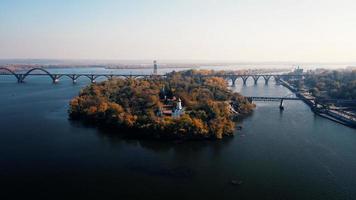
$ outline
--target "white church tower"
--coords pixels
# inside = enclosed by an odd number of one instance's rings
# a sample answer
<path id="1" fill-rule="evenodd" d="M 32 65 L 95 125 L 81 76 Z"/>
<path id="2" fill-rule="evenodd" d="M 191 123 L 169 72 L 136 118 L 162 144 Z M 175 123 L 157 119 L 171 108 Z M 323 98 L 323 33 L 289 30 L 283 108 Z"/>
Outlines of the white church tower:
<path id="1" fill-rule="evenodd" d="M 178 100 L 176 109 L 178 110 L 182 110 L 182 103 L 180 97 Z"/>

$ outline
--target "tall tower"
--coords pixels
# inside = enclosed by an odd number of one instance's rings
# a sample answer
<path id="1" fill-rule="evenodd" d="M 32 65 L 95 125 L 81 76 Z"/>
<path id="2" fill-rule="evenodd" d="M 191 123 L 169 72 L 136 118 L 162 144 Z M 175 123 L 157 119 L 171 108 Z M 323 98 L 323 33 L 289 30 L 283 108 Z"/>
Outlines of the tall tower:
<path id="1" fill-rule="evenodd" d="M 153 61 L 154 67 L 153 74 L 156 75 L 157 75 L 157 61 L 155 60 Z"/>

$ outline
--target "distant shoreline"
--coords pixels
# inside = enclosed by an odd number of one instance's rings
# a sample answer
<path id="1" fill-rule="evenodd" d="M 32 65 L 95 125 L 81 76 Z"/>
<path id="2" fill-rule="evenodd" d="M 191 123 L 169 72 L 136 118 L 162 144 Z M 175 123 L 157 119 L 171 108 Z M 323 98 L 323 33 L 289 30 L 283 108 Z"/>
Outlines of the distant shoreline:
<path id="1" fill-rule="evenodd" d="M 202 66 L 230 66 L 236 68 L 250 68 L 248 69 L 257 68 L 291 68 L 299 66 L 305 69 L 326 68 L 356 68 L 356 62 L 314 62 L 292 61 L 241 61 L 225 60 L 227 61 L 219 60 L 164 60 L 157 59 L 159 68 L 196 68 Z M 47 66 L 55 67 L 59 66 L 64 67 L 98 67 L 98 66 L 122 69 L 130 69 L 152 67 L 153 65 L 153 60 L 144 60 L 142 59 L 134 60 L 97 59 L 50 59 L 4 58 L 0 58 L 0 66 L 14 66 L 12 65 L 21 66 L 27 65 L 36 66 Z"/>
<path id="2" fill-rule="evenodd" d="M 94 68 L 113 69 L 151 69 L 154 67 L 150 66 L 138 66 L 134 65 L 130 66 L 113 66 L 93 65 L 4 65 L 0 66 L 1 67 L 5 67 L 15 72 L 17 72 L 34 68 L 54 69 L 64 69 L 83 68 Z M 159 69 L 195 69 L 199 68 L 199 66 L 160 66 Z"/>

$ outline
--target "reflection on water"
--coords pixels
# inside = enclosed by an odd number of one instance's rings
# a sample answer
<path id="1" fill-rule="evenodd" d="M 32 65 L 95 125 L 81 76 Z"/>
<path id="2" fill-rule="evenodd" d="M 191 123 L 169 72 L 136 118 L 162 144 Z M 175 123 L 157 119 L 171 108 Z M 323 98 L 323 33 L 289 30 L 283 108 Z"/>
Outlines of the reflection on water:
<path id="1" fill-rule="evenodd" d="M 125 139 L 111 134 L 105 134 L 96 128 L 70 122 L 67 118 L 68 101 L 90 82 L 83 78 L 74 86 L 70 80 L 61 80 L 59 84 L 53 85 L 48 77 L 30 77 L 25 84 L 17 84 L 13 77 L 0 77 L 0 180 L 1 195 L 21 195 L 26 197 L 33 195 L 51 198 L 66 196 L 85 198 L 101 197 L 125 199 L 145 198 L 164 199 L 195 199 L 199 198 L 244 199 L 356 199 L 356 174 L 352 172 L 356 167 L 356 135 L 354 130 L 314 115 L 306 105 L 298 101 L 285 101 L 285 110 L 281 112 L 278 107 L 280 102 L 259 102 L 253 114 L 241 122 L 243 129 L 237 132 L 235 136 L 222 141 L 182 142 Z M 245 87 L 240 80 L 233 89 L 249 96 L 285 96 L 290 92 L 285 88 L 270 81 L 267 87 L 261 78 L 256 86 L 250 79 Z M 243 181 L 242 186 L 231 185 L 232 180 Z"/>

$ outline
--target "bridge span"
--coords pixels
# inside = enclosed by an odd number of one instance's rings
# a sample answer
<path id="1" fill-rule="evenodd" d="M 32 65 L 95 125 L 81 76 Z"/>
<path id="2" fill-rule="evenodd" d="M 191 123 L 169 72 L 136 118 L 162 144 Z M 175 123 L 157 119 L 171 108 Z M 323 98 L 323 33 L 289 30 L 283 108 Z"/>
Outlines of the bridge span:
<path id="1" fill-rule="evenodd" d="M 1 76 L 11 75 L 16 77 L 18 83 L 24 83 L 26 78 L 29 76 L 47 76 L 51 79 L 53 83 L 58 83 L 60 79 L 64 77 L 68 77 L 75 83 L 77 82 L 78 78 L 82 77 L 86 77 L 87 78 L 93 83 L 95 82 L 97 78 L 102 77 L 104 77 L 108 79 L 111 79 L 115 77 L 122 78 L 143 78 L 153 76 L 160 76 L 162 77 L 166 75 L 154 75 L 132 74 L 123 74 L 93 73 L 89 74 L 81 73 L 51 73 L 48 71 L 42 68 L 35 68 L 31 69 L 24 73 L 17 73 L 9 69 L 4 67 L 0 67 L 0 76 L 3 75 Z"/>
<path id="2" fill-rule="evenodd" d="M 270 97 L 254 96 L 249 96 L 245 97 L 247 98 L 251 101 L 273 101 L 288 100 L 301 100 L 300 98 L 294 97 Z"/>
<path id="3" fill-rule="evenodd" d="M 110 79 L 114 77 L 123 78 L 137 78 L 160 77 L 167 77 L 166 73 L 162 75 L 154 74 L 128 74 L 106 73 L 107 74 L 101 73 L 87 73 L 89 74 L 81 73 L 52 73 L 45 69 L 41 68 L 33 68 L 24 73 L 19 73 L 5 67 L 0 67 L 0 75 L 5 76 L 5 75 L 12 76 L 16 77 L 18 83 L 23 83 L 28 76 L 49 76 L 53 83 L 58 83 L 61 77 L 69 77 L 75 84 L 78 78 L 82 77 L 86 77 L 93 83 L 100 77 L 104 77 Z M 255 85 L 261 77 L 262 77 L 267 85 L 272 77 L 277 83 L 283 78 L 287 77 L 302 78 L 307 75 L 275 74 L 238 74 L 230 73 L 228 74 L 201 75 L 191 75 L 199 78 L 206 77 L 211 77 L 211 76 L 224 78 L 226 80 L 231 82 L 234 87 L 237 79 L 242 79 L 244 85 L 246 85 L 248 79 L 252 78 Z"/>
<path id="4" fill-rule="evenodd" d="M 268 102 L 273 101 L 280 102 L 280 105 L 279 106 L 282 111 L 284 109 L 283 102 L 285 100 L 290 100 L 294 101 L 298 100 L 302 100 L 302 99 L 295 97 L 271 97 L 255 96 L 246 96 L 246 97 L 250 102 L 257 101 L 270 101 Z"/>

